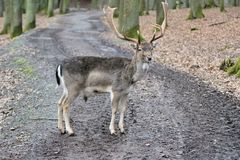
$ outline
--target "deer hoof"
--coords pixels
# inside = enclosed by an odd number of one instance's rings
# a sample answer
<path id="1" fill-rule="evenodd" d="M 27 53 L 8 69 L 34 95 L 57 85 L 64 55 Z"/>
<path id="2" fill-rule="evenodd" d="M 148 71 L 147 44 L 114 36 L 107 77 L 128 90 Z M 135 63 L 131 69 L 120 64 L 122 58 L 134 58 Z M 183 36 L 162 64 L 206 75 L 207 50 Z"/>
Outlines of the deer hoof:
<path id="1" fill-rule="evenodd" d="M 69 136 L 74 136 L 74 133 L 72 129 L 68 129 L 67 132 Z"/>
<path id="2" fill-rule="evenodd" d="M 59 129 L 59 130 L 61 134 L 65 134 L 66 133 L 64 129 Z"/>
<path id="3" fill-rule="evenodd" d="M 110 129 L 111 136 L 112 135 L 116 135 L 116 133 L 115 129 Z"/>
<path id="4" fill-rule="evenodd" d="M 73 131 L 72 133 L 68 133 L 69 136 L 75 136 L 75 133 Z"/>
<path id="5" fill-rule="evenodd" d="M 120 128 L 120 131 L 123 135 L 125 132 L 126 131 L 122 128 Z"/>

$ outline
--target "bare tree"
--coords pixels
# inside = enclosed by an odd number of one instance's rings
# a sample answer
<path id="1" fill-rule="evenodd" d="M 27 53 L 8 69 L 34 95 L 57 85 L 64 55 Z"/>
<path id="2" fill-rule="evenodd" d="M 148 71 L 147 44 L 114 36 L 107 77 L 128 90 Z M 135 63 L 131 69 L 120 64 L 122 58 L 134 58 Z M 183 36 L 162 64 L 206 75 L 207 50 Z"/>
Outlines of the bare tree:
<path id="1" fill-rule="evenodd" d="M 36 6 L 37 8 L 36 0 L 26 0 L 26 23 L 24 29 L 26 31 L 32 29 L 36 27 L 36 13 L 37 9 Z"/>
<path id="2" fill-rule="evenodd" d="M 203 18 L 204 16 L 203 11 L 202 13 L 202 8 L 201 4 L 199 0 L 191 0 L 190 3 L 190 8 L 191 6 L 190 11 L 188 18 L 189 19 Z"/>
<path id="3" fill-rule="evenodd" d="M 11 22 L 10 37 L 12 38 L 17 36 L 21 34 L 22 34 L 22 15 L 21 0 L 10 0 L 12 6 L 11 13 Z"/>
<path id="4" fill-rule="evenodd" d="M 157 0 L 156 3 L 156 23 L 158 24 L 162 24 L 162 23 L 164 19 L 164 13 L 162 3 L 164 0 Z"/>
<path id="5" fill-rule="evenodd" d="M 226 11 L 225 8 L 224 4 L 224 0 L 219 0 L 220 2 L 220 11 L 222 12 Z"/>
<path id="6" fill-rule="evenodd" d="M 137 30 L 139 30 L 139 0 L 129 0 L 125 1 L 120 1 L 119 16 L 119 29 L 122 34 L 127 36 L 128 37 L 136 38 L 138 37 Z"/>
<path id="7" fill-rule="evenodd" d="M 4 7 L 4 3 L 3 2 L 5 1 L 1 0 L 0 1 L 0 17 L 3 17 Z"/>
<path id="8" fill-rule="evenodd" d="M 64 14 L 68 12 L 69 8 L 69 0 L 60 0 L 60 14 Z"/>
<path id="9" fill-rule="evenodd" d="M 48 17 L 50 17 L 54 16 L 54 0 L 48 0 L 48 9 L 47 13 Z"/>
<path id="10" fill-rule="evenodd" d="M 145 14 L 146 6 L 145 0 L 139 0 L 139 15 L 141 15 L 141 16 Z"/>
<path id="11" fill-rule="evenodd" d="M 1 32 L 1 34 L 6 34 L 10 32 L 11 20 L 11 1 L 9 0 L 4 0 L 4 11 L 5 9 L 4 14 L 4 19 L 3 28 Z"/>
<path id="12" fill-rule="evenodd" d="M 176 0 L 168 0 L 169 8 L 172 9 L 176 9 Z M 158 0 L 155 2 L 160 1 Z"/>

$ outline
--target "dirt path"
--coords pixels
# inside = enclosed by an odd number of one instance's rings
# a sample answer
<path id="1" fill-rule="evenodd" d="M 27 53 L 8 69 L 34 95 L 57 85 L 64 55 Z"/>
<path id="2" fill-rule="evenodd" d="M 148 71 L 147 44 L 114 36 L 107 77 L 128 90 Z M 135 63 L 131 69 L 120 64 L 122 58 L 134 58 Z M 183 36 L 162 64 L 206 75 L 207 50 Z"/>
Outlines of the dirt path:
<path id="1" fill-rule="evenodd" d="M 84 103 L 81 97 L 77 99 L 72 107 L 71 115 L 76 136 L 72 137 L 65 135 L 60 135 L 56 127 L 57 101 L 61 94 L 61 89 L 56 89 L 55 74 L 55 68 L 59 61 L 65 58 L 80 55 L 107 56 L 131 56 L 126 53 L 100 39 L 100 34 L 107 29 L 100 20 L 102 13 L 94 11 L 83 11 L 66 15 L 46 29 L 41 29 L 25 34 L 0 50 L 0 71 L 3 82 L 1 89 L 2 106 L 0 106 L 1 129 L 0 136 L 0 159 L 102 159 L 106 160 L 121 159 L 143 159 L 147 160 L 166 159 L 240 159 L 240 102 L 229 96 L 223 94 L 206 85 L 200 80 L 179 72 L 171 70 L 161 65 L 153 64 L 148 77 L 143 81 L 139 82 L 130 94 L 128 111 L 126 117 L 126 134 L 114 136 L 109 135 L 108 127 L 110 120 L 110 111 L 109 95 L 103 95 L 91 98 L 88 102 Z M 10 76 L 10 81 L 6 80 Z M 9 87 L 11 83 L 14 87 Z"/>

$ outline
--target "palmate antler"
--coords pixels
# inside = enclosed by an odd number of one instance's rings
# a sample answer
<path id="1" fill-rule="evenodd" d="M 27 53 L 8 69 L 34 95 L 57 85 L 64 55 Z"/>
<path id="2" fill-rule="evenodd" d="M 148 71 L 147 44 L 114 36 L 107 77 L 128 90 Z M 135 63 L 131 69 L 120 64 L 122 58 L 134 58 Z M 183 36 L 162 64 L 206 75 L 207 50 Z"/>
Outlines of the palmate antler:
<path id="1" fill-rule="evenodd" d="M 164 35 L 167 24 L 167 15 L 168 5 L 167 0 L 164 1 L 166 2 L 162 2 L 163 9 L 164 13 L 164 19 L 161 26 L 157 24 L 156 24 L 152 26 L 156 28 L 155 29 L 152 39 L 150 40 L 150 44 L 151 43 L 156 40 L 162 37 L 164 36 L 162 35 Z M 160 30 L 160 36 L 159 34 L 156 38 L 157 29 Z"/>
<path id="2" fill-rule="evenodd" d="M 112 30 L 114 31 L 118 38 L 125 40 L 131 41 L 137 43 L 138 43 L 138 39 L 137 41 L 136 39 L 125 36 L 120 33 L 119 32 L 117 29 L 117 28 L 114 24 L 113 19 L 113 15 L 116 8 L 111 8 L 108 6 L 109 7 L 105 7 L 103 10 L 106 15 L 107 19 L 108 22 Z"/>
<path id="3" fill-rule="evenodd" d="M 138 39 L 131 38 L 121 34 L 117 29 L 117 28 L 114 24 L 113 19 L 113 15 L 116 8 L 111 8 L 108 6 L 109 7 L 104 7 L 104 9 L 103 10 L 106 15 L 108 23 L 109 23 L 110 27 L 115 33 L 117 37 L 124 40 L 131 41 L 139 45 L 141 43 L 140 36 L 140 31 L 138 31 Z M 153 26 L 155 29 L 154 33 L 152 37 L 152 38 L 149 43 L 151 43 L 156 40 L 162 37 L 163 37 L 167 23 L 167 11 L 168 5 L 167 0 L 164 1 L 166 2 L 162 2 L 162 4 L 164 12 L 164 18 L 163 22 L 161 26 L 157 24 L 153 25 Z M 160 35 L 156 36 L 157 32 L 157 30 L 160 30 Z"/>

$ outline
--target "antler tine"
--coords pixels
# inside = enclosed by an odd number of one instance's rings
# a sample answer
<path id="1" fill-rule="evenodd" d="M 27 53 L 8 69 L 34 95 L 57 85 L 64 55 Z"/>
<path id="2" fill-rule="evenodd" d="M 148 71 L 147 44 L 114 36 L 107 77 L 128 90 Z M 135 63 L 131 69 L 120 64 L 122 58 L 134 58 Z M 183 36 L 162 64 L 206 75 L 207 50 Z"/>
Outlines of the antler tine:
<path id="1" fill-rule="evenodd" d="M 164 35 L 167 24 L 167 12 L 168 4 L 166 0 L 164 1 L 166 2 L 162 2 L 163 9 L 164 13 L 164 19 L 161 26 L 157 24 L 152 25 L 156 28 L 155 29 L 152 39 L 150 40 L 150 44 L 151 43 L 156 40 L 162 37 L 164 36 L 162 35 Z M 156 37 L 156 32 L 158 28 L 160 31 L 160 35 Z"/>
<path id="2" fill-rule="evenodd" d="M 114 24 L 113 19 L 113 15 L 116 8 L 110 8 L 109 5 L 106 9 L 105 7 L 104 10 L 103 10 L 106 15 L 108 23 L 109 23 L 110 27 L 115 33 L 118 38 L 125 40 L 131 41 L 137 43 L 138 43 L 138 39 L 137 41 L 136 39 L 125 36 L 120 33 L 119 32 L 117 29 L 117 28 Z"/>

